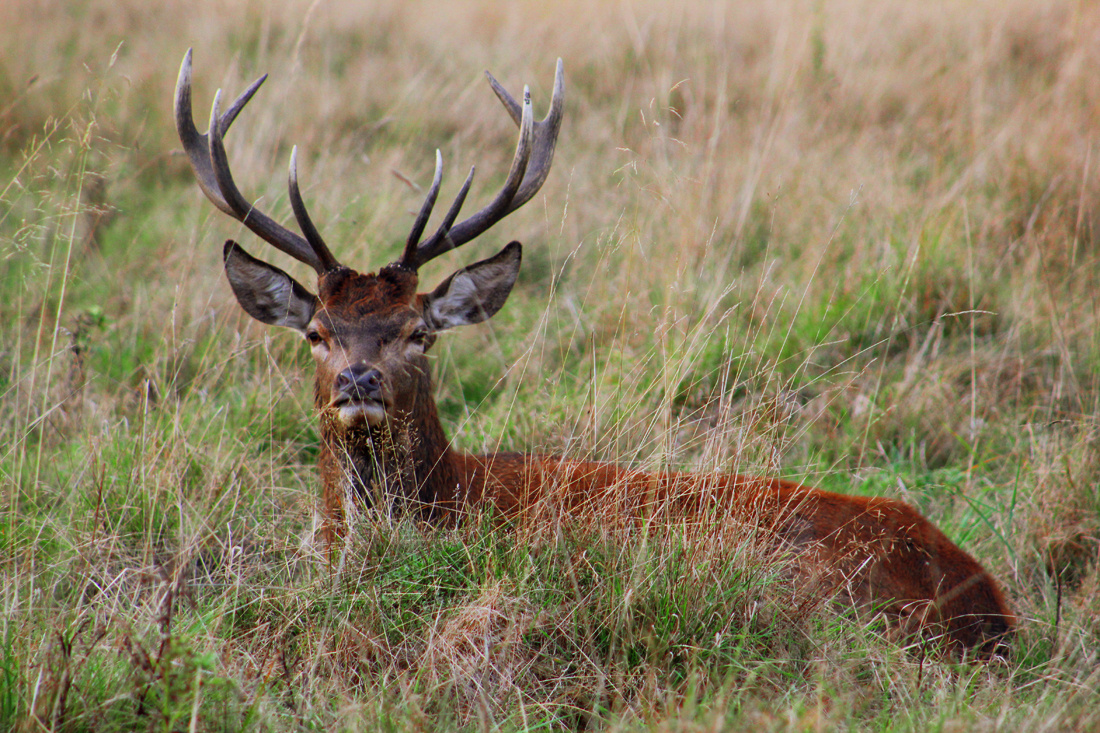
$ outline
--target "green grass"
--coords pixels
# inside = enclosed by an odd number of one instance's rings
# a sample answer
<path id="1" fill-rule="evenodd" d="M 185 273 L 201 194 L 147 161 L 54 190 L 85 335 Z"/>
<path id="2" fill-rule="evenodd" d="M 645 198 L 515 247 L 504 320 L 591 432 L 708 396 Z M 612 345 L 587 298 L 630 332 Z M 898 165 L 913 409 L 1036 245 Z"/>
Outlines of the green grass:
<path id="1" fill-rule="evenodd" d="M 747 5 L 431 3 L 378 9 L 350 2 L 218 5 L 91 0 L 53 5 L 20 0 L 0 4 L 0 596 L 0 730 L 392 730 L 1088 730 L 1099 726 L 1100 348 L 1097 143 L 1090 134 L 1100 110 L 1094 39 L 1100 13 L 1066 2 L 926 6 L 904 2 Z M 452 531 L 363 516 L 339 556 L 328 558 L 313 540 L 320 500 L 310 358 L 294 334 L 266 330 L 239 311 L 221 271 L 220 243 L 230 237 L 309 283 L 307 273 L 216 212 L 199 194 L 171 126 L 171 90 L 185 48 L 195 46 L 195 110 L 201 121 L 217 87 L 233 95 L 264 71 L 272 75 L 227 138 L 237 183 L 277 220 L 290 220 L 284 178 L 290 146 L 297 143 L 303 194 L 338 258 L 370 270 L 396 257 L 421 197 L 436 146 L 445 156 L 445 197 L 477 163 L 471 210 L 502 182 L 515 132 L 479 75 L 488 67 L 510 90 L 528 82 L 541 116 L 558 55 L 565 59 L 568 109 L 553 171 L 539 197 L 480 241 L 423 268 L 425 288 L 514 238 L 525 243 L 523 272 L 507 307 L 489 323 L 443 337 L 433 350 L 439 410 L 456 445 L 470 451 L 533 450 L 654 468 L 775 474 L 834 491 L 901 498 L 919 509 L 999 578 L 1022 622 L 1009 658 L 985 665 L 954 662 L 796 585 L 746 534 L 696 536 L 665 527 L 501 529 L 488 517 Z"/>

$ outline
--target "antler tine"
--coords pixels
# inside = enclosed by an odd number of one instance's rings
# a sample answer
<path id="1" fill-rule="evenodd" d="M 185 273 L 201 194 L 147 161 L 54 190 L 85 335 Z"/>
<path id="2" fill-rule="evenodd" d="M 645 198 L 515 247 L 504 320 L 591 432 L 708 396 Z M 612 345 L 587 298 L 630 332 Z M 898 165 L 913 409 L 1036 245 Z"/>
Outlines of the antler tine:
<path id="1" fill-rule="evenodd" d="M 433 236 L 433 239 L 440 239 L 445 238 L 450 231 L 464 203 L 476 171 L 476 167 L 472 166 L 470 171 L 446 216 Z"/>
<path id="2" fill-rule="evenodd" d="M 520 189 L 505 214 L 510 213 L 529 201 L 540 189 L 548 175 L 551 167 L 564 110 L 564 72 L 562 59 L 556 61 L 555 82 L 549 111 L 543 120 L 535 123 L 534 135 L 535 143 L 531 163 Z M 521 123 L 521 107 L 492 75 L 486 72 L 490 83 L 498 98 L 509 112 L 518 127 Z"/>
<path id="3" fill-rule="evenodd" d="M 235 119 L 266 79 L 265 75 L 256 80 L 230 106 L 224 114 L 220 114 L 221 90 L 216 93 L 212 108 L 208 133 L 199 133 L 194 124 L 191 99 L 192 52 L 189 48 L 182 62 L 176 89 L 175 112 L 177 131 L 203 194 L 220 210 L 245 224 L 255 234 L 285 253 L 311 266 L 320 274 L 339 265 L 323 242 L 305 211 L 295 184 L 290 198 L 300 225 L 309 227 L 308 240 L 280 225 L 248 202 L 236 187 L 229 166 L 224 144 L 224 136 Z"/>
<path id="4" fill-rule="evenodd" d="M 468 192 L 474 171 L 472 169 L 462 190 L 449 211 L 446 220 L 432 236 L 415 247 L 408 246 L 400 264 L 415 270 L 431 259 L 472 239 L 489 228 L 504 215 L 503 211 L 514 197 L 520 186 L 530 157 L 531 148 L 532 118 L 528 95 L 517 148 L 509 174 L 501 190 L 490 204 L 459 225 L 474 233 L 461 240 L 452 237 L 452 225 Z"/>
<path id="5" fill-rule="evenodd" d="M 182 62 L 176 88 L 174 109 L 177 131 L 201 189 L 210 201 L 219 209 L 233 217 L 234 213 L 222 196 L 218 189 L 209 160 L 208 136 L 199 132 L 193 123 L 192 100 L 192 50 L 188 49 Z M 226 130 L 240 111 L 256 92 L 266 79 L 266 74 L 255 81 L 234 102 L 219 123 Z"/>
<path id="6" fill-rule="evenodd" d="M 234 182 L 224 144 L 224 131 L 218 121 L 220 90 L 214 98 L 209 131 L 209 157 L 217 187 L 230 209 L 232 215 L 243 223 L 258 236 L 287 254 L 311 266 L 320 274 L 329 269 L 308 241 L 277 223 L 244 198 Z"/>
<path id="7" fill-rule="evenodd" d="M 335 269 L 341 266 L 331 253 L 309 215 L 299 190 L 296 161 L 297 146 L 293 146 L 290 161 L 288 187 L 291 205 L 296 219 L 303 234 L 320 261 L 324 271 Z"/>
<path id="8" fill-rule="evenodd" d="M 491 74 L 486 72 L 490 85 L 520 130 L 516 151 L 508 177 L 500 192 L 488 205 L 456 226 L 451 227 L 467 194 L 474 172 L 473 168 L 444 222 L 434 234 L 414 248 L 410 241 L 399 264 L 414 269 L 447 251 L 474 239 L 531 199 L 543 185 L 550 169 L 563 115 L 564 95 L 564 74 L 562 60 L 557 60 L 555 82 L 549 113 L 539 123 L 533 120 L 529 89 L 525 87 L 523 105 L 516 102 Z M 421 231 L 423 226 L 418 217 L 418 224 Z"/>
<path id="9" fill-rule="evenodd" d="M 437 148 L 435 169 L 433 181 L 407 239 L 406 246 L 400 263 L 408 263 L 414 261 L 416 251 L 420 238 L 429 219 L 437 199 L 442 179 L 442 159 L 441 152 Z"/>

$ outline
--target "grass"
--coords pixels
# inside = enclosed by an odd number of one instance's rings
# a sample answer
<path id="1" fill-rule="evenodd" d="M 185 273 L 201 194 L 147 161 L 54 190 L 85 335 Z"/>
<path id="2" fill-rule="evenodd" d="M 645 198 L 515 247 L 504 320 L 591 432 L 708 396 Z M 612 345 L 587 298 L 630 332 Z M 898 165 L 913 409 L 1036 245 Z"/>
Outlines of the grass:
<path id="1" fill-rule="evenodd" d="M 366 9 L 359 3 L 218 4 L 11 1 L 0 5 L 0 688 L 0 730 L 712 729 L 1083 730 L 1099 727 L 1100 571 L 1100 344 L 1097 153 L 1096 10 L 1068 2 L 687 4 L 432 3 Z M 487 67 L 511 90 L 529 82 L 540 115 L 548 101 L 555 57 L 565 59 L 568 109 L 554 169 L 539 197 L 483 239 L 424 268 L 426 287 L 513 238 L 525 242 L 524 272 L 507 306 L 492 322 L 446 337 L 434 348 L 438 400 L 448 430 L 463 450 L 539 450 L 645 466 L 776 474 L 832 490 L 898 497 L 916 506 L 999 577 L 1022 621 L 1010 658 L 991 665 L 956 664 L 882 632 L 874 623 L 798 589 L 744 536 L 701 539 L 667 528 L 628 535 L 606 527 L 503 533 L 486 520 L 451 532 L 363 517 L 342 557 L 329 564 L 311 542 L 319 499 L 309 357 L 293 335 L 266 330 L 239 311 L 220 270 L 220 243 L 229 236 L 309 283 L 306 270 L 258 243 L 201 198 L 175 138 L 169 102 L 179 62 L 193 45 L 198 116 L 219 86 L 233 95 L 264 71 L 272 75 L 228 137 L 237 182 L 279 220 L 290 220 L 283 173 L 294 143 L 309 207 L 340 259 L 371 270 L 395 258 L 418 203 L 438 146 L 444 152 L 446 197 L 476 162 L 475 201 L 483 201 L 503 179 L 515 132 L 479 75 Z"/>

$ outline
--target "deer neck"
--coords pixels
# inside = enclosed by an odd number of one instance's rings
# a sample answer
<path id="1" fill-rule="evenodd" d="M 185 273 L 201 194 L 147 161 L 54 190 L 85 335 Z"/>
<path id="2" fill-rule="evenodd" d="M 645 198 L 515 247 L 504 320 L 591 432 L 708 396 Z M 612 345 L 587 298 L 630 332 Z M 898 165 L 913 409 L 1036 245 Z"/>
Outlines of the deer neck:
<path id="1" fill-rule="evenodd" d="M 327 490 L 343 497 L 366 506 L 391 506 L 400 511 L 414 511 L 430 517 L 449 504 L 462 480 L 456 459 L 439 419 L 430 378 L 425 374 L 415 404 L 410 413 L 397 415 L 378 427 L 346 427 L 322 412 L 321 428 L 322 446 L 322 477 Z"/>

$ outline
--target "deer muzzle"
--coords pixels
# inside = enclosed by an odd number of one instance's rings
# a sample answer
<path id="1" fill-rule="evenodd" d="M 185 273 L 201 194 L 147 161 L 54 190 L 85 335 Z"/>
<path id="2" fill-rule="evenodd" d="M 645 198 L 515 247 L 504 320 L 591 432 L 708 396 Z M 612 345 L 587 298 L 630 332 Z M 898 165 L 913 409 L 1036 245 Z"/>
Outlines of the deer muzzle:
<path id="1" fill-rule="evenodd" d="M 382 389 L 383 383 L 383 375 L 378 369 L 360 365 L 355 365 L 339 373 L 334 381 L 334 396 L 330 406 L 335 407 L 341 422 L 349 426 L 364 422 L 371 427 L 379 425 L 385 418 L 385 403 Z"/>

